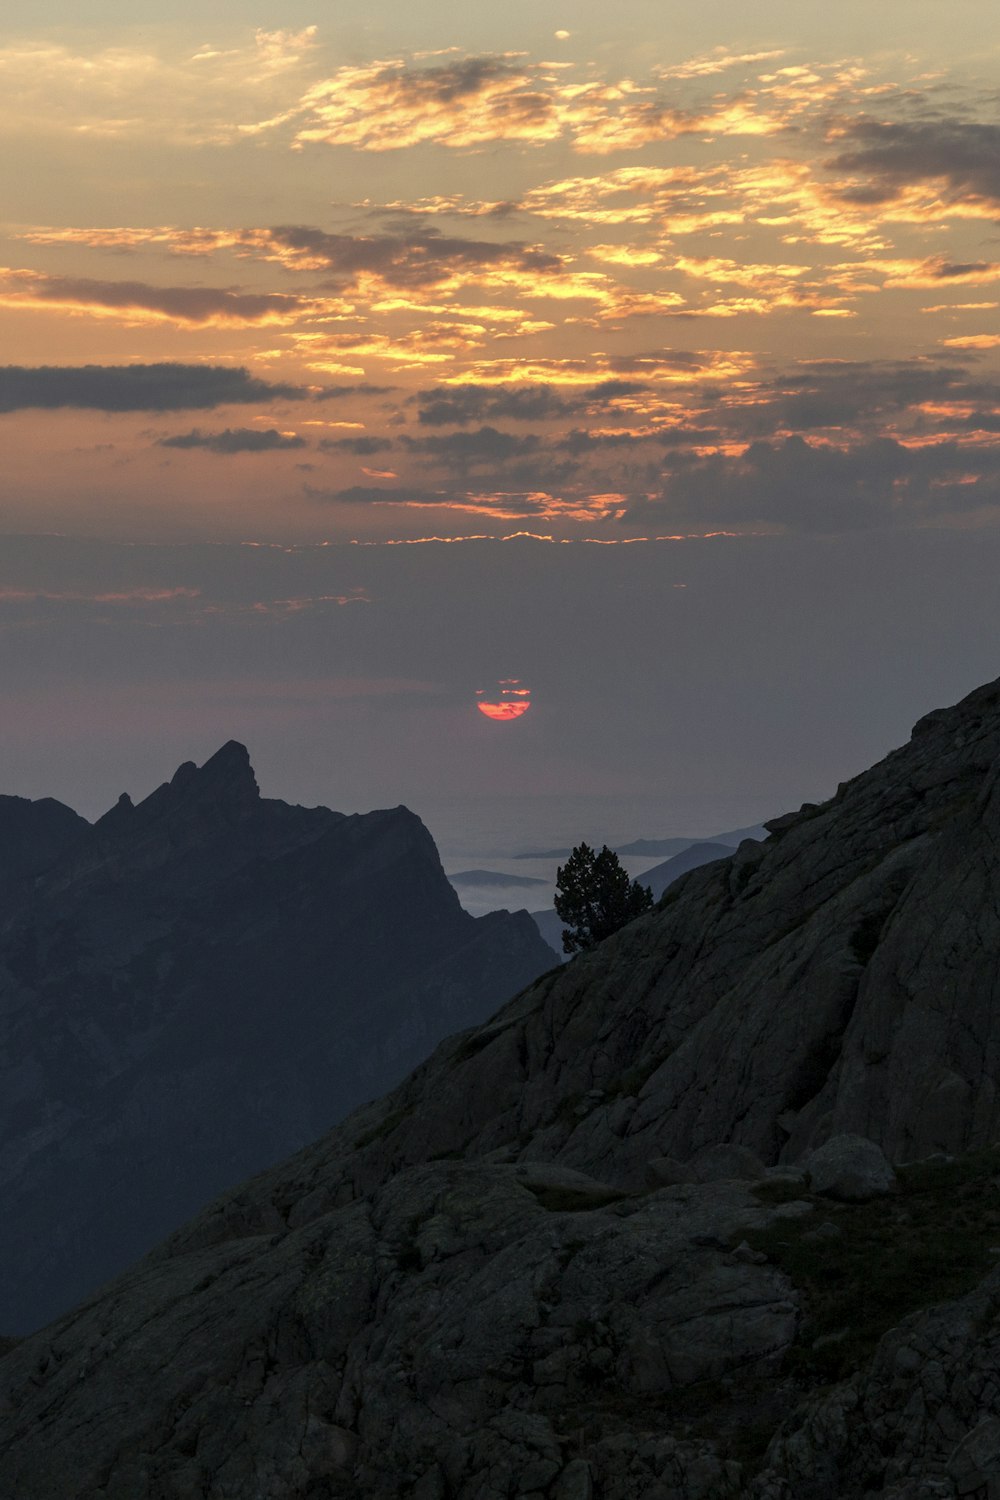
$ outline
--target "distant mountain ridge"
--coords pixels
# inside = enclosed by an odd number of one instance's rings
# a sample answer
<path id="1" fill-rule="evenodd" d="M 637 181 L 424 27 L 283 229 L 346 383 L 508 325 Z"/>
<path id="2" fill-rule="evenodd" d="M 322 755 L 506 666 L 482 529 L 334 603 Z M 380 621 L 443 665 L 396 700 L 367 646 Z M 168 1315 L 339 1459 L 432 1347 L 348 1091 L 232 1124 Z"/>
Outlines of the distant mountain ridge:
<path id="1" fill-rule="evenodd" d="M 640 838 L 625 844 L 615 844 L 610 847 L 620 856 L 632 856 L 669 857 L 681 853 L 695 844 L 709 842 L 723 844 L 734 849 L 746 838 L 760 839 L 766 836 L 764 825 L 753 825 L 749 827 L 711 835 L 709 838 L 676 836 L 659 839 Z M 540 851 L 520 852 L 509 857 L 518 860 L 563 859 L 572 854 L 572 849 L 567 847 Z"/>
<path id="2" fill-rule="evenodd" d="M 199 769 L 189 762 L 137 806 L 127 796 L 92 826 L 58 803 L 0 799 L 0 862 L 5 900 L 0 923 L 0 1183 L 7 1227 L 0 1241 L 0 1329 L 18 1331 L 52 1316 L 154 1242 L 158 1235 L 232 1180 L 273 1162 L 400 1077 L 444 1035 L 480 1019 L 555 960 L 525 913 L 469 917 L 445 877 L 431 835 L 405 807 L 353 816 L 261 798 L 245 747 L 230 741 Z"/>

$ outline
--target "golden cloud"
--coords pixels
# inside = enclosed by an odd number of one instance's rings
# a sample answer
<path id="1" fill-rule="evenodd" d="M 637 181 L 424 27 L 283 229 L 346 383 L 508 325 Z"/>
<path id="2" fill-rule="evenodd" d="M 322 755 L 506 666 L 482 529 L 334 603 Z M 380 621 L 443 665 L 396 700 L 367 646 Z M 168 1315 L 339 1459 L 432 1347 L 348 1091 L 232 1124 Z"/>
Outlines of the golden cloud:
<path id="1" fill-rule="evenodd" d="M 381 152 L 430 143 L 463 150 L 500 142 L 534 145 L 568 138 L 576 151 L 602 156 L 688 135 L 761 137 L 775 134 L 803 115 L 814 116 L 844 96 L 861 91 L 861 70 L 836 66 L 825 69 L 790 67 L 763 76 L 734 92 L 687 103 L 663 97 L 663 83 L 682 84 L 739 65 L 747 66 L 778 55 L 769 53 L 718 56 L 654 74 L 652 81 L 575 79 L 571 64 L 528 61 L 520 54 L 453 57 L 421 66 L 418 59 L 395 58 L 344 67 L 310 87 L 290 106 L 241 130 L 254 135 L 288 129 L 296 150 L 316 143 Z"/>

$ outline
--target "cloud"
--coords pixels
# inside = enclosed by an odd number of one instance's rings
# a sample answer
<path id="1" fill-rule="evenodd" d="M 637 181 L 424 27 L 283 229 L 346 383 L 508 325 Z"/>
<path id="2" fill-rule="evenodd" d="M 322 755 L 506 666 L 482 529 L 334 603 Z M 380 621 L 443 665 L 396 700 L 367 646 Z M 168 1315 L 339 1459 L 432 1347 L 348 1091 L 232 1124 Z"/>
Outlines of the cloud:
<path id="1" fill-rule="evenodd" d="M 157 53 L 151 46 L 125 45 L 77 51 L 45 36 L 16 38 L 0 46 L 0 74 L 5 82 L 0 102 L 0 119 L 7 134 L 39 136 L 66 133 L 78 140 L 102 142 L 145 134 L 162 144 L 224 144 L 239 138 L 235 122 L 255 117 L 300 93 L 305 81 L 304 71 L 316 44 L 315 26 L 297 32 L 256 30 L 247 44 L 219 49 L 206 45 L 188 56 Z"/>
<path id="2" fill-rule="evenodd" d="M 535 146 L 567 138 L 577 152 L 605 155 L 691 134 L 762 136 L 782 131 L 801 115 L 815 113 L 856 81 L 849 70 L 787 67 L 728 93 L 712 92 L 699 97 L 677 97 L 677 90 L 731 66 L 747 66 L 773 53 L 697 60 L 668 79 L 675 93 L 665 97 L 662 85 L 667 74 L 655 74 L 648 82 L 575 73 L 571 63 L 531 62 L 520 54 L 468 56 L 433 63 L 397 58 L 344 67 L 307 89 L 295 104 L 243 130 L 251 134 L 290 129 L 292 143 L 298 150 L 316 144 L 383 152 L 431 143 L 459 150 L 503 141 Z"/>
<path id="3" fill-rule="evenodd" d="M 0 366 L 0 414 L 31 408 L 49 409 L 74 408 L 112 412 L 161 411 L 207 409 L 230 404 L 254 404 L 279 399 L 301 399 L 307 394 L 301 387 L 258 379 L 241 367 L 164 363 L 122 366 Z"/>
<path id="4" fill-rule="evenodd" d="M 973 378 L 963 366 L 919 361 L 813 361 L 750 387 L 743 399 L 731 405 L 719 401 L 712 409 L 712 420 L 735 437 L 748 438 L 790 431 L 875 432 L 916 435 L 936 430 L 974 430 L 978 416 L 991 419 L 1000 403 L 1000 383 L 990 378 Z"/>
<path id="5" fill-rule="evenodd" d="M 305 448 L 307 445 L 304 439 L 293 433 L 282 433 L 275 429 L 260 429 L 238 428 L 212 433 L 204 433 L 197 428 L 189 432 L 159 439 L 157 446 L 180 449 L 203 449 L 217 454 L 226 455 L 241 453 L 258 453 Z"/>
<path id="6" fill-rule="evenodd" d="M 390 504 L 396 505 L 403 504 L 418 506 L 446 506 L 449 502 L 449 493 L 444 491 L 432 491 L 407 488 L 391 490 L 383 486 L 351 486 L 337 490 L 324 489 L 305 484 L 303 491 L 308 498 L 323 503 L 341 503 L 351 505 Z"/>
<path id="7" fill-rule="evenodd" d="M 483 426 L 473 432 L 457 432 L 447 435 L 416 438 L 405 436 L 400 440 L 410 451 L 449 463 L 464 464 L 468 463 L 499 462 L 533 453 L 540 447 L 541 439 L 535 434 L 515 435 L 501 431 L 491 426 Z"/>
<path id="8" fill-rule="evenodd" d="M 548 385 L 574 392 L 574 399 L 583 391 L 594 391 L 617 379 L 637 380 L 649 386 L 680 388 L 691 386 L 696 382 L 730 382 L 744 379 L 757 363 L 747 352 L 735 349 L 689 351 L 667 348 L 639 349 L 623 354 L 596 354 L 592 357 L 523 357 L 519 359 L 485 359 L 467 362 L 454 380 L 454 390 L 476 385 L 507 388 Z"/>
<path id="9" fill-rule="evenodd" d="M 324 311 L 323 303 L 292 294 L 251 292 L 199 287 L 156 287 L 141 281 L 110 281 L 49 275 L 31 271 L 0 268 L 0 306 L 56 308 L 62 311 L 121 315 L 133 320 L 165 320 L 203 326 L 244 326 L 288 323 L 307 313 Z"/>
<path id="10" fill-rule="evenodd" d="M 722 433 L 711 428 L 694 428 L 677 425 L 636 431 L 626 430 L 592 432 L 574 428 L 558 441 L 556 446 L 574 455 L 603 450 L 627 449 L 650 444 L 664 448 L 709 447 L 722 441 Z"/>
<path id="11" fill-rule="evenodd" d="M 831 533 L 888 525 L 909 524 L 1000 505 L 1000 445 L 971 449 L 950 441 L 911 447 L 885 436 L 844 447 L 811 443 L 796 435 L 777 442 L 754 441 L 740 454 L 714 454 L 676 462 L 659 495 L 633 501 L 624 513 L 632 522 L 761 525 L 806 532 Z"/>
<path id="12" fill-rule="evenodd" d="M 435 230 L 417 226 L 402 232 L 365 235 L 329 232 L 309 224 L 218 230 L 164 226 L 69 229 L 35 228 L 15 236 L 28 243 L 49 246 L 78 246 L 115 251 L 164 250 L 177 257 L 201 259 L 224 252 L 281 265 L 286 270 L 312 273 L 331 272 L 341 290 L 369 277 L 397 287 L 426 287 L 474 278 L 488 271 L 558 274 L 564 263 L 561 256 L 518 241 L 496 241 L 444 235 Z M 137 305 L 144 305 L 160 291 L 137 283 L 120 283 L 136 289 Z M 32 278 L 41 285 L 54 278 L 8 272 Z M 105 283 L 84 283 L 88 289 L 102 289 Z M 276 305 L 287 299 L 275 294 Z"/>
<path id="13" fill-rule="evenodd" d="M 414 67 L 399 59 L 341 68 L 330 78 L 310 87 L 293 109 L 256 125 L 254 134 L 296 121 L 294 140 L 299 147 L 316 142 L 385 152 L 429 141 L 440 141 L 459 148 L 499 139 L 532 140 L 552 139 L 560 133 L 560 124 L 544 86 L 522 62 L 494 56 L 464 58 L 430 66 Z"/>
<path id="14" fill-rule="evenodd" d="M 542 488 L 527 488 L 426 490 L 407 488 L 393 490 L 376 486 L 354 486 L 334 491 L 305 486 L 305 494 L 320 504 L 344 504 L 350 506 L 390 506 L 408 509 L 437 509 L 501 519 L 544 519 L 567 518 L 581 520 L 607 519 L 606 496 L 566 501 Z M 456 537 L 442 540 L 463 540 Z M 614 496 L 616 504 L 622 498 Z"/>
<path id="15" fill-rule="evenodd" d="M 562 265 L 561 257 L 522 243 L 501 242 L 442 236 L 426 229 L 407 234 L 361 236 L 328 233 L 311 226 L 279 226 L 263 232 L 276 253 L 283 250 L 292 263 L 309 270 L 328 270 L 344 285 L 354 284 L 360 276 L 375 276 L 393 286 L 429 286 L 489 269 L 511 269 L 529 273 L 558 272 Z"/>
<path id="16" fill-rule="evenodd" d="M 318 445 L 321 450 L 333 452 L 341 451 L 364 457 L 369 457 L 393 448 L 395 443 L 390 439 L 378 436 L 361 436 L 333 439 L 322 439 Z"/>
<path id="17" fill-rule="evenodd" d="M 708 76 L 740 66 L 745 66 L 762 61 L 771 61 L 783 55 L 781 49 L 746 53 L 733 53 L 724 47 L 717 47 L 712 51 L 692 59 L 682 64 L 654 68 L 657 77 L 675 79 Z"/>
<path id="18" fill-rule="evenodd" d="M 358 384 L 329 386 L 313 394 L 313 400 L 323 402 L 362 397 L 369 397 L 389 395 L 394 393 L 397 387 L 378 385 L 363 382 Z"/>
<path id="19" fill-rule="evenodd" d="M 437 387 L 417 393 L 418 423 L 429 426 L 464 425 L 490 418 L 530 421 L 554 419 L 564 416 L 576 408 L 546 385 L 516 386 L 504 389 L 479 385 L 466 385 L 457 387 Z"/>
<path id="20" fill-rule="evenodd" d="M 1000 205 L 1000 124 L 965 121 L 887 122 L 864 119 L 848 125 L 842 135 L 855 145 L 831 158 L 826 166 L 837 171 L 865 174 L 869 181 L 859 188 L 845 187 L 840 192 L 848 201 L 857 190 L 867 195 L 864 201 L 877 203 L 893 197 L 911 182 L 940 181 L 946 184 L 955 200 L 971 195 L 995 207 Z"/>
<path id="21" fill-rule="evenodd" d="M 1000 334 L 987 334 L 983 333 L 942 339 L 944 346 L 961 349 L 972 349 L 985 350 L 1000 347 Z"/>

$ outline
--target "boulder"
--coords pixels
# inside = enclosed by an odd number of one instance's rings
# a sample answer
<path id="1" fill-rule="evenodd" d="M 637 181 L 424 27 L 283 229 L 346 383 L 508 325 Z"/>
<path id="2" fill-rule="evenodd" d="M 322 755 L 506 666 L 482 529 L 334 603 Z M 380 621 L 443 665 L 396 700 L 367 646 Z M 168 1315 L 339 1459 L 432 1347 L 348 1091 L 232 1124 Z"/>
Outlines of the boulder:
<path id="1" fill-rule="evenodd" d="M 863 1202 L 899 1190 L 896 1174 L 881 1149 L 873 1142 L 859 1135 L 843 1134 L 834 1137 L 808 1155 L 804 1162 L 810 1188 L 815 1193 L 848 1202 Z"/>
<path id="2" fill-rule="evenodd" d="M 690 1166 L 670 1157 L 653 1157 L 646 1164 L 646 1184 L 652 1188 L 671 1186 L 692 1182 L 696 1179 Z"/>

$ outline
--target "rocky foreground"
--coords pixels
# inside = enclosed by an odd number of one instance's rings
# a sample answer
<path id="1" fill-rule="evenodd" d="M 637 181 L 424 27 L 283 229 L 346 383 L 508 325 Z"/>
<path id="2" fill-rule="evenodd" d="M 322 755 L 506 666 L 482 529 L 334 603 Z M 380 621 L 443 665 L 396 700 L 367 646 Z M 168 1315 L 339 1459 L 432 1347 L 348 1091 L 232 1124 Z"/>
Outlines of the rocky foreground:
<path id="1" fill-rule="evenodd" d="M 683 878 L 648 917 L 529 988 L 486 1025 L 447 1042 L 399 1088 L 296 1157 L 229 1194 L 73 1314 L 13 1348 L 0 1363 L 0 1493 L 24 1500 L 326 1500 L 347 1496 L 452 1500 L 897 1500 L 1000 1496 L 1000 1012 L 1000 682 L 918 723 L 911 742 L 821 805 L 772 821 L 770 837 Z"/>

